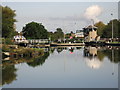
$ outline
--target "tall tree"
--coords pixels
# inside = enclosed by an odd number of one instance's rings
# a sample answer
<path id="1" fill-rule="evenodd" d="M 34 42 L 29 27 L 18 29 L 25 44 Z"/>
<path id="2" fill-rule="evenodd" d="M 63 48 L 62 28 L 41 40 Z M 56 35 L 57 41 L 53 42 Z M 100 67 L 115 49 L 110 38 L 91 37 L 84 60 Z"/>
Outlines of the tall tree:
<path id="1" fill-rule="evenodd" d="M 61 28 L 57 28 L 55 32 L 49 32 L 49 38 L 52 39 L 50 40 L 55 42 L 58 41 L 58 39 L 62 39 L 61 40 L 64 38 L 64 34 Z"/>
<path id="2" fill-rule="evenodd" d="M 59 39 L 63 39 L 64 38 L 64 34 L 61 28 L 57 28 L 55 32 L 54 33 L 56 39 L 58 40 Z"/>
<path id="3" fill-rule="evenodd" d="M 48 33 L 44 26 L 40 23 L 33 22 L 29 22 L 31 23 L 26 24 L 25 28 L 24 26 L 22 32 L 24 36 L 28 39 L 47 39 L 48 37 Z"/>
<path id="4" fill-rule="evenodd" d="M 13 10 L 10 8 L 6 6 L 4 7 L 0 6 L 1 9 L 2 7 L 2 37 L 6 38 L 10 38 L 13 37 L 14 33 L 15 35 L 15 24 L 14 23 L 16 22 L 15 15 L 16 17 L 15 10 Z"/>
<path id="5" fill-rule="evenodd" d="M 114 38 L 120 38 L 120 24 L 119 20 L 115 19 L 113 21 L 113 34 Z M 102 37 L 111 38 L 112 36 L 112 20 L 111 20 L 104 29 L 102 36 Z"/>
<path id="6" fill-rule="evenodd" d="M 102 37 L 103 31 L 104 30 L 106 25 L 101 21 L 95 24 L 95 25 L 98 29 L 97 28 L 97 33 L 100 37 L 101 35 Z"/>

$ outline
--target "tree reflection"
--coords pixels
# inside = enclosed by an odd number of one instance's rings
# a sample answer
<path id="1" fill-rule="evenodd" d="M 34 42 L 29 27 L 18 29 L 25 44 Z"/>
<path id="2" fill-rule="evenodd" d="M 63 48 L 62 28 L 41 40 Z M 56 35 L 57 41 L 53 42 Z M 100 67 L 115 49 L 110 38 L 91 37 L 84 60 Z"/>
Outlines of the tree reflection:
<path id="1" fill-rule="evenodd" d="M 105 57 L 108 57 L 109 60 L 112 62 L 117 63 L 120 62 L 119 54 L 120 55 L 120 48 L 117 48 L 117 47 L 107 48 L 107 47 L 86 47 L 84 48 L 84 57 L 90 58 L 89 59 L 95 58 L 96 57 L 98 58 L 98 60 L 103 61 Z M 114 54 L 112 55 L 112 53 Z M 114 61 L 113 58 L 114 58 Z M 114 51 L 112 52 L 112 51 Z M 114 52 L 114 53 L 113 52 Z"/>
<path id="2" fill-rule="evenodd" d="M 51 55 L 53 52 L 54 54 L 55 48 L 52 48 L 51 46 L 50 51 Z"/>
<path id="3" fill-rule="evenodd" d="M 114 49 L 111 50 L 107 49 L 109 50 L 105 50 L 104 49 L 103 54 L 108 57 L 111 62 L 118 63 L 120 62 L 120 58 L 119 57 L 120 53 L 120 49 L 116 49 L 118 50 Z M 114 55 L 112 55 L 112 50 L 113 50 L 114 54 L 113 52 Z M 114 61 L 113 59 L 114 57 Z"/>
<path id="4" fill-rule="evenodd" d="M 26 63 L 30 66 L 35 67 L 40 65 L 44 65 L 43 64 L 45 61 L 49 56 L 50 55 L 49 52 L 45 52 L 43 56 L 37 58 L 31 62 Z"/>
<path id="5" fill-rule="evenodd" d="M 99 51 L 98 49 L 97 54 L 97 56 L 100 61 L 104 61 L 103 60 L 105 56 L 106 55 L 102 52 L 104 51 Z"/>
<path id="6" fill-rule="evenodd" d="M 57 50 L 58 53 L 62 52 L 64 48 L 60 47 L 58 47 Z"/>
<path id="7" fill-rule="evenodd" d="M 2 85 L 6 84 L 10 84 L 11 83 L 15 80 L 16 80 L 17 75 L 16 72 L 17 70 L 14 65 L 9 65 L 11 66 L 4 66 L 2 69 Z"/>

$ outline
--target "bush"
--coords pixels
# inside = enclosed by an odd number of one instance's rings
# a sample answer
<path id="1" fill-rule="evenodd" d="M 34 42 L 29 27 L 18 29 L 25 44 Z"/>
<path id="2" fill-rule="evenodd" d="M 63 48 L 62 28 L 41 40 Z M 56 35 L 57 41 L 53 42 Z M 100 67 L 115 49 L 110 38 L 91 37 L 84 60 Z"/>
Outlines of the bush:
<path id="1" fill-rule="evenodd" d="M 3 40 L 2 38 L 2 43 L 9 45 L 13 45 L 15 43 L 11 40 L 13 39 L 8 38 L 4 38 Z"/>
<path id="2" fill-rule="evenodd" d="M 4 45 L 2 45 L 2 52 L 10 52 L 11 51 L 9 47 L 10 46 Z"/>

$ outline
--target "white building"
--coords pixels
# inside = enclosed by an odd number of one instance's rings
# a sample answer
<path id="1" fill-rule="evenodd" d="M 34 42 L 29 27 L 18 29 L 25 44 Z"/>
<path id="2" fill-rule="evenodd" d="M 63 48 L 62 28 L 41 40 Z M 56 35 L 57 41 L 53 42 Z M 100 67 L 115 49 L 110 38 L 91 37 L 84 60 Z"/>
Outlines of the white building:
<path id="1" fill-rule="evenodd" d="M 100 36 L 97 35 L 97 27 L 91 25 L 82 29 L 84 29 L 85 42 L 86 40 L 86 42 L 95 41 L 99 41 L 100 40 Z"/>
<path id="2" fill-rule="evenodd" d="M 24 36 L 20 35 L 16 35 L 15 37 L 14 35 L 14 42 L 17 43 L 28 43 L 28 42 Z"/>
<path id="3" fill-rule="evenodd" d="M 80 38 L 84 38 L 84 35 L 83 30 L 76 30 L 75 37 Z"/>

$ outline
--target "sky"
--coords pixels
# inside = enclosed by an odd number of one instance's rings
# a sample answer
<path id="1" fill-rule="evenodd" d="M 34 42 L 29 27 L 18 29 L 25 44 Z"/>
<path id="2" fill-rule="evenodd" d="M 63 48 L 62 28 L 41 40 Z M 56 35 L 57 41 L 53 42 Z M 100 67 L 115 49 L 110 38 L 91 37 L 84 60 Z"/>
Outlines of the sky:
<path id="1" fill-rule="evenodd" d="M 26 24 L 31 22 L 34 21 L 40 23 L 42 23 L 48 31 L 53 31 L 53 33 L 56 29 L 57 28 L 62 28 L 62 30 L 66 33 L 71 31 L 76 32 L 74 31 L 79 30 L 91 24 L 93 24 L 93 21 L 94 19 L 94 24 L 95 23 L 99 21 L 103 21 L 106 25 L 112 18 L 118 18 L 118 2 L 8 2 L 4 0 L 4 2 L 2 2 L 2 6 L 9 6 L 11 9 L 16 10 L 16 16 L 17 22 L 15 23 L 16 25 L 16 29 L 18 32 L 22 31 L 22 29 Z M 111 16 L 111 13 L 113 13 L 113 16 Z"/>

